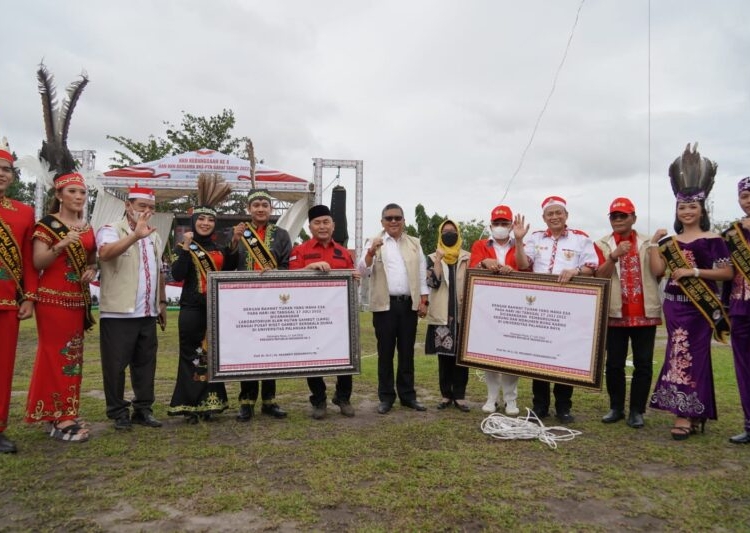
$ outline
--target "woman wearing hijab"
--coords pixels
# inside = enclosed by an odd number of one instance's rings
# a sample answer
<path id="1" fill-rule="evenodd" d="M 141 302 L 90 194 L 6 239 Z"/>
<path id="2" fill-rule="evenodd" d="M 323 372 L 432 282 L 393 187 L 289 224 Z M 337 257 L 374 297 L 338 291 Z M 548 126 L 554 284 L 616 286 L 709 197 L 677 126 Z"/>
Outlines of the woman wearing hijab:
<path id="1" fill-rule="evenodd" d="M 464 413 L 470 410 L 469 406 L 464 402 L 466 386 L 468 382 L 468 368 L 456 364 L 457 345 L 459 338 L 459 323 L 467 268 L 469 263 L 470 253 L 462 249 L 462 240 L 457 224 L 450 220 L 445 220 L 439 228 L 437 250 L 427 257 L 427 284 L 430 289 L 427 319 L 428 325 L 425 352 L 429 354 L 437 354 L 439 367 L 439 381 L 442 397 L 437 409 L 443 410 L 453 405 Z"/>
<path id="2" fill-rule="evenodd" d="M 217 211 L 212 207 L 226 197 L 232 190 L 218 175 L 209 176 L 201 174 L 198 180 L 198 206 L 193 210 L 191 220 L 191 231 L 185 233 L 183 241 L 176 249 L 177 257 L 172 266 L 172 274 L 175 280 L 184 282 L 180 299 L 180 313 L 178 321 L 179 339 L 179 358 L 177 379 L 168 411 L 169 416 L 186 416 L 186 423 L 195 424 L 201 418 L 208 420 L 213 415 L 223 412 L 229 405 L 224 383 L 209 383 L 207 372 L 207 347 L 206 343 L 207 313 L 206 291 L 207 287 L 207 273 L 211 271 L 235 270 L 238 263 L 238 253 L 216 243 L 215 234 Z"/>

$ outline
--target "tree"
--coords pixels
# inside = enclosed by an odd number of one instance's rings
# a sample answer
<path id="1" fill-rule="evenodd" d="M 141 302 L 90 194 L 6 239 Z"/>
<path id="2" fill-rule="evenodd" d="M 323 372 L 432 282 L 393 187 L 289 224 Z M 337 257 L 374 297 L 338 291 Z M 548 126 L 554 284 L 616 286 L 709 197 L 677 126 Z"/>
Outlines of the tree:
<path id="1" fill-rule="evenodd" d="M 236 119 L 232 110 L 224 109 L 220 114 L 208 117 L 198 116 L 182 111 L 182 122 L 178 127 L 167 121 L 162 122 L 166 127 L 165 138 L 150 135 L 145 142 L 136 141 L 123 136 L 106 135 L 108 139 L 114 140 L 128 151 L 116 150 L 110 168 L 119 168 L 144 162 L 157 160 L 169 155 L 175 155 L 204 148 L 215 150 L 227 154 L 233 154 L 239 157 L 246 157 L 245 148 L 248 138 L 244 137 L 235 138 L 231 136 L 231 131 L 235 125 Z"/>
<path id="2" fill-rule="evenodd" d="M 462 237 L 463 244 L 462 248 L 470 252 L 473 243 L 482 238 L 486 228 L 486 225 L 483 220 L 473 219 L 467 222 L 458 222 Z"/>
<path id="3" fill-rule="evenodd" d="M 25 182 L 18 178 L 13 181 L 6 193 L 7 196 L 28 205 L 33 205 L 35 200 L 35 182 Z"/>

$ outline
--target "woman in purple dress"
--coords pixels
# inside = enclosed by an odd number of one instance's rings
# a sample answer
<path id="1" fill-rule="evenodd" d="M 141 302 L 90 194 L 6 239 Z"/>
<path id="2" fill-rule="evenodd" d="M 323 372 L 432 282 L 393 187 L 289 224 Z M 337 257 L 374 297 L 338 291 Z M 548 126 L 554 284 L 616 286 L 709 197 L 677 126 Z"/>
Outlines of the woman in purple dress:
<path id="1" fill-rule="evenodd" d="M 709 231 L 710 223 L 705 206 L 706 191 L 697 189 L 677 192 L 676 219 L 674 226 L 677 235 L 666 237 L 666 229 L 657 230 L 651 241 L 651 270 L 657 276 L 663 276 L 669 269 L 669 277 L 665 289 L 663 306 L 668 336 L 665 359 L 650 402 L 650 407 L 671 412 L 676 416 L 670 435 L 676 440 L 684 440 L 699 430 L 703 433 L 706 419 L 717 419 L 712 371 L 710 346 L 712 336 L 723 341 L 728 331 L 728 324 L 717 295 L 717 281 L 732 280 L 733 274 L 728 248 L 721 236 Z"/>

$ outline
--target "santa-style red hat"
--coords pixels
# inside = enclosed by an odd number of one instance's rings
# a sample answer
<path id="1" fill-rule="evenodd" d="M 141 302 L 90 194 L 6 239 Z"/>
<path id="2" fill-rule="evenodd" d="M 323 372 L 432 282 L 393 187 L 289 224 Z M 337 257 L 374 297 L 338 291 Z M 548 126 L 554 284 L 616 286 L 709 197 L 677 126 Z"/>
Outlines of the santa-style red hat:
<path id="1" fill-rule="evenodd" d="M 7 138 L 3 137 L 0 140 L 0 159 L 6 160 L 12 164 L 14 163 L 14 160 L 7 142 Z"/>
<path id="2" fill-rule="evenodd" d="M 557 205 L 566 208 L 567 205 L 565 199 L 559 196 L 549 196 L 543 200 L 541 206 L 543 211 L 545 211 L 547 207 L 553 206 Z"/>
<path id="3" fill-rule="evenodd" d="M 148 200 L 155 201 L 155 194 L 153 190 L 148 188 L 140 187 L 136 184 L 135 186 L 129 188 L 128 195 L 128 199 L 144 199 Z"/>

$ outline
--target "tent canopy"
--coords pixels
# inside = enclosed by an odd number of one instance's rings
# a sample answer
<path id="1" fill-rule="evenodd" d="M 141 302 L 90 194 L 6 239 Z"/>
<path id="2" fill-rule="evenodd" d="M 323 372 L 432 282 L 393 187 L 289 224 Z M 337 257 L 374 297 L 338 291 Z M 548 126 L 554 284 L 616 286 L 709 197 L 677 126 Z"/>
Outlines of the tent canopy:
<path id="1" fill-rule="evenodd" d="M 136 184 L 158 190 L 157 199 L 160 201 L 178 198 L 196 190 L 197 178 L 200 173 L 216 173 L 224 177 L 235 192 L 252 190 L 249 161 L 208 149 L 202 149 L 168 157 L 159 160 L 108 171 L 99 177 L 100 184 L 107 189 L 116 189 L 126 195 L 127 188 Z M 274 197 L 287 202 L 294 202 L 307 197 L 314 191 L 314 185 L 306 180 L 260 164 L 256 164 L 256 187 L 267 189 Z"/>

